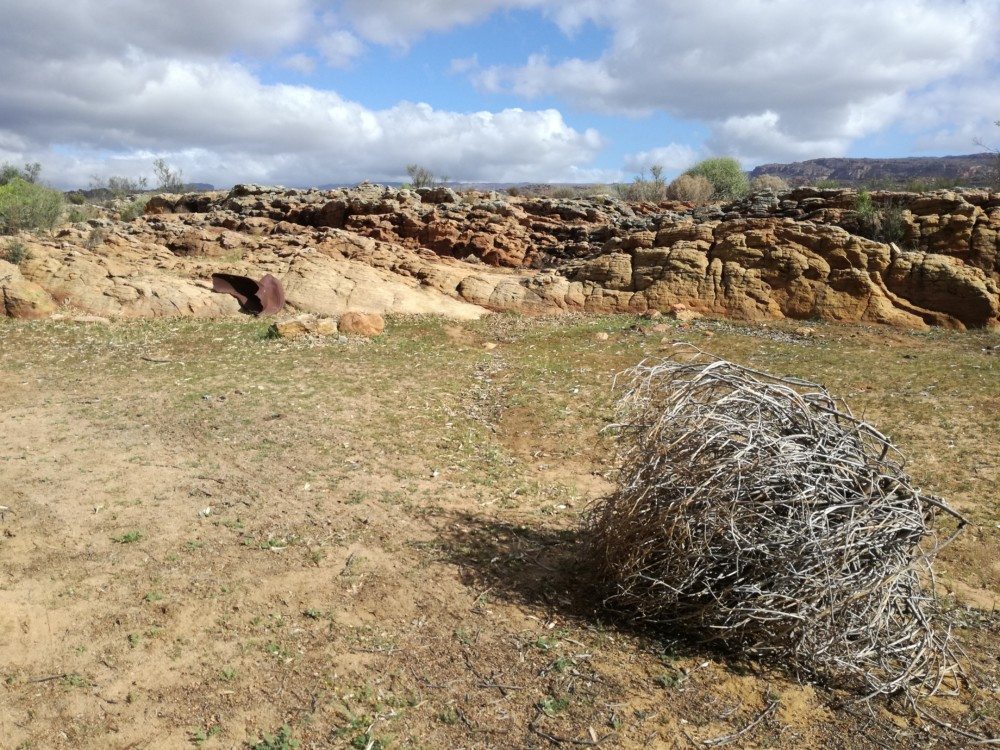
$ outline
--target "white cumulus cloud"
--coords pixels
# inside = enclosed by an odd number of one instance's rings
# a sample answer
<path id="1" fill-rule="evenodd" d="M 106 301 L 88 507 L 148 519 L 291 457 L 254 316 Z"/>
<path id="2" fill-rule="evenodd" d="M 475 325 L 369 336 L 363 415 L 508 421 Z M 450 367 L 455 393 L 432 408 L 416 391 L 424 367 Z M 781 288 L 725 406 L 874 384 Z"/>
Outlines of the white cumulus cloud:
<path id="1" fill-rule="evenodd" d="M 512 92 L 525 97 L 556 96 L 598 113 L 635 115 L 656 112 L 713 126 L 712 149 L 750 159 L 816 156 L 843 152 L 853 141 L 909 118 L 909 110 L 927 87 L 958 88 L 971 76 L 990 81 L 982 72 L 996 62 L 1000 27 L 1000 4 L 993 0 L 846 0 L 833 3 L 803 3 L 799 0 L 622 0 L 615 2 L 553 3 L 549 11 L 569 30 L 591 22 L 607 28 L 612 36 L 609 46 L 590 57 L 552 59 L 536 54 L 517 67 L 492 66 L 477 72 L 474 79 L 485 90 Z M 988 101 L 1000 102 L 1000 90 L 994 66 Z"/>
<path id="2" fill-rule="evenodd" d="M 173 2 L 169 8 L 136 0 L 82 1 L 68 5 L 45 0 L 8 3 L 0 33 L 5 68 L 0 80 L 0 161 L 42 160 L 46 178 L 63 186 L 86 184 L 92 174 L 149 174 L 152 159 L 163 154 L 191 180 L 225 184 L 245 180 L 299 184 L 400 179 L 407 163 L 418 162 L 439 173 L 466 180 L 560 180 L 591 161 L 603 145 L 596 131 L 573 129 L 556 109 L 459 112 L 410 101 L 377 110 L 315 86 L 265 83 L 244 56 L 253 53 L 306 73 L 312 71 L 316 58 L 300 50 L 311 41 L 328 65 L 345 66 L 362 54 L 363 45 L 354 33 L 330 26 L 312 3 L 302 0 L 236 0 L 227 3 Z"/>

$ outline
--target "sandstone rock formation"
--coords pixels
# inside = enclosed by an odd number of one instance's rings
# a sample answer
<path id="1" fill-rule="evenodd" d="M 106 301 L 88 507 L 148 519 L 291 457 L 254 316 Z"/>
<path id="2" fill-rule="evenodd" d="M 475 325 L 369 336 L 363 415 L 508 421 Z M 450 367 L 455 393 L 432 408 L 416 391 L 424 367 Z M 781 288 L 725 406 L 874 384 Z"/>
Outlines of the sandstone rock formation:
<path id="1" fill-rule="evenodd" d="M 6 316 L 17 318 L 45 318 L 56 310 L 56 306 L 50 295 L 38 285 L 25 279 L 16 265 L 0 260 L 0 308 Z"/>
<path id="2" fill-rule="evenodd" d="M 236 299 L 211 293 L 211 273 L 277 277 L 284 286 L 289 310 L 336 317 L 347 311 L 429 313 L 472 319 L 490 310 L 628 312 L 687 310 L 748 320 L 784 318 L 874 322 L 913 327 L 942 325 L 960 328 L 997 325 L 1000 320 L 1000 194 L 974 190 L 913 194 L 875 194 L 874 201 L 901 206 L 907 236 L 897 247 L 860 237 L 853 191 L 801 188 L 778 195 L 763 193 L 731 205 L 696 207 L 684 203 L 628 204 L 608 196 L 568 200 L 473 193 L 459 195 L 450 189 L 399 190 L 365 184 L 349 190 L 289 190 L 242 184 L 229 192 L 154 197 L 144 216 L 128 224 L 97 220 L 61 228 L 54 237 L 23 237 L 31 252 L 17 281 L 35 284 L 63 307 L 105 316 L 226 315 L 238 312 Z M 0 291 L 6 300 L 13 282 L 0 272 Z"/>

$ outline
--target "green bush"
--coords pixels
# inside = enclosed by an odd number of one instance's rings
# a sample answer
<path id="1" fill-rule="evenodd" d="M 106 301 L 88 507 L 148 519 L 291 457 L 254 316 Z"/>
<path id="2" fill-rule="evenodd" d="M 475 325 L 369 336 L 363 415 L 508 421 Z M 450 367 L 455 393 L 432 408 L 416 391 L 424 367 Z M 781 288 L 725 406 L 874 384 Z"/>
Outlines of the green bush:
<path id="1" fill-rule="evenodd" d="M 9 240 L 6 244 L 3 252 L 0 256 L 6 261 L 16 265 L 19 265 L 29 258 L 30 254 L 26 245 L 22 242 L 18 240 Z"/>
<path id="2" fill-rule="evenodd" d="M 686 171 L 685 174 L 694 176 L 699 175 L 707 178 L 714 188 L 713 199 L 720 200 L 730 200 L 742 197 L 748 193 L 749 189 L 748 179 L 737 160 L 730 157 L 715 157 L 704 160 Z"/>
<path id="3" fill-rule="evenodd" d="M 901 244 L 906 237 L 907 229 L 907 223 L 904 216 L 905 206 L 897 201 L 889 199 L 880 204 L 875 202 L 870 192 L 866 190 L 860 190 L 855 201 L 855 209 L 858 231 L 861 235 L 880 242 Z"/>
<path id="4" fill-rule="evenodd" d="M 119 220 L 126 222 L 130 222 L 144 214 L 145 208 L 150 198 L 147 194 L 135 198 L 119 211 Z"/>
<path id="5" fill-rule="evenodd" d="M 670 199 L 696 203 L 704 203 L 710 200 L 714 192 L 714 187 L 708 179 L 701 175 L 692 175 L 684 174 L 675 179 L 667 188 L 666 193 Z"/>
<path id="6" fill-rule="evenodd" d="M 0 234 L 12 234 L 20 230 L 50 229 L 58 223 L 62 211 L 63 197 L 60 192 L 26 181 L 18 176 L 0 187 Z"/>
<path id="7" fill-rule="evenodd" d="M 37 183 L 41 168 L 41 164 L 37 162 L 32 163 L 26 163 L 23 168 L 19 168 L 9 163 L 0 164 L 0 186 L 7 184 L 15 179 L 20 179 L 26 182 L 33 183 Z"/>

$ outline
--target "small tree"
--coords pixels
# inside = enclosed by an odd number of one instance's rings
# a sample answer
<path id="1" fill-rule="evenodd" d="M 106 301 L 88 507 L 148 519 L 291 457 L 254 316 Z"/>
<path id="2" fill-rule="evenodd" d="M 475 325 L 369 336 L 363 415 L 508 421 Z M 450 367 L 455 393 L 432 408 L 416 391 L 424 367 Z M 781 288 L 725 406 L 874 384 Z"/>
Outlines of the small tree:
<path id="1" fill-rule="evenodd" d="M 0 187 L 0 234 L 13 234 L 21 230 L 52 229 L 58 221 L 62 212 L 63 198 L 62 193 L 17 177 Z"/>
<path id="2" fill-rule="evenodd" d="M 157 180 L 159 190 L 163 192 L 175 193 L 182 192 L 185 186 L 182 176 L 181 170 L 173 170 L 163 158 L 158 158 L 153 163 L 155 176 Z"/>
<path id="3" fill-rule="evenodd" d="M 983 139 L 977 138 L 973 142 L 989 153 L 993 154 L 994 160 L 993 174 L 991 176 L 994 186 L 1000 188 L 1000 148 L 992 147 L 988 146 Z M 993 123 L 1000 129 L 1000 119 Z"/>
<path id="4" fill-rule="evenodd" d="M 749 182 L 738 161 L 730 157 L 715 157 L 704 160 L 685 172 L 688 175 L 700 175 L 708 179 L 712 184 L 714 189 L 713 200 L 732 200 L 746 195 L 749 190 Z"/>
<path id="5" fill-rule="evenodd" d="M 0 186 L 7 184 L 15 179 L 19 179 L 25 182 L 33 184 L 37 182 L 42 168 L 39 162 L 25 163 L 24 168 L 19 168 L 11 164 L 7 163 L 0 165 Z"/>
<path id="6" fill-rule="evenodd" d="M 430 170 L 416 164 L 410 164 L 406 166 L 406 171 L 410 179 L 410 185 L 414 188 L 432 187 L 440 183 L 438 179 Z"/>

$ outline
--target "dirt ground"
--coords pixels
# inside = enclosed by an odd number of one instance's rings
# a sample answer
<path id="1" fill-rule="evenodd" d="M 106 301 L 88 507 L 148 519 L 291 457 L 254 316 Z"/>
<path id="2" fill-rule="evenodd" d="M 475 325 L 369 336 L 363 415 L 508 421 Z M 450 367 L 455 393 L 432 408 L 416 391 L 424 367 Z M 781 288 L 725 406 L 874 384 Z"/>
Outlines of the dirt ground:
<path id="1" fill-rule="evenodd" d="M 907 331 L 815 324 L 813 336 L 796 334 L 794 325 L 741 326 L 709 320 L 652 334 L 648 322 L 627 316 L 547 319 L 497 316 L 474 324 L 397 318 L 377 341 L 289 341 L 268 339 L 262 322 L 175 320 L 97 324 L 0 322 L 0 749 L 57 748 L 474 748 L 639 747 L 852 748 L 972 746 L 963 735 L 914 718 L 898 703 L 855 704 L 852 696 L 798 680 L 779 669 L 620 622 L 602 610 L 578 531 L 588 503 L 612 488 L 613 446 L 602 428 L 610 421 L 613 374 L 681 339 L 741 363 L 822 382 L 894 438 L 911 460 L 909 470 L 925 488 L 948 498 L 972 523 L 939 559 L 940 588 L 964 644 L 969 684 L 958 697 L 932 698 L 926 709 L 972 735 L 1000 736 L 1000 337 L 994 332 Z"/>

